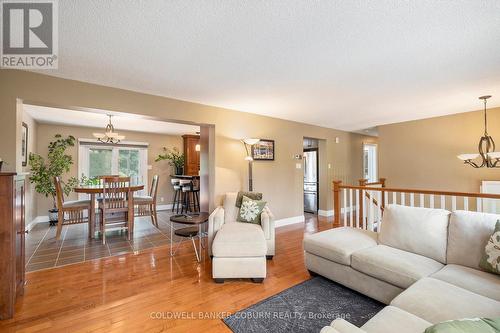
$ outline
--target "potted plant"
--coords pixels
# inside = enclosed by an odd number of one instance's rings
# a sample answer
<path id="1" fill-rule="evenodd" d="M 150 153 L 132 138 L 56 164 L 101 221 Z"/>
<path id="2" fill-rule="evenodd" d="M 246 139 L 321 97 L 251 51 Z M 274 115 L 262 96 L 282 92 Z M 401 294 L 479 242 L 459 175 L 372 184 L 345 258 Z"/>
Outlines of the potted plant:
<path id="1" fill-rule="evenodd" d="M 180 152 L 178 148 L 175 147 L 171 149 L 164 147 L 163 149 L 164 153 L 163 154 L 159 154 L 155 161 L 157 162 L 163 160 L 167 160 L 169 165 L 174 167 L 175 169 L 175 174 L 177 175 L 181 175 L 185 172 L 183 170 L 185 161 L 184 154 Z"/>
<path id="2" fill-rule="evenodd" d="M 69 172 L 70 166 L 74 163 L 71 155 L 66 154 L 66 148 L 75 146 L 75 138 L 71 135 L 65 138 L 59 134 L 55 134 L 55 140 L 49 143 L 48 148 L 48 153 L 46 159 L 38 154 L 30 153 L 29 158 L 29 165 L 31 169 L 31 175 L 29 178 L 30 182 L 34 184 L 36 192 L 52 198 L 53 204 L 53 208 L 49 210 L 49 220 L 51 225 L 55 224 L 58 219 L 58 212 L 56 204 L 56 191 L 54 181 L 54 177 L 60 177 L 65 173 Z M 69 195 L 72 190 L 78 183 L 77 177 L 71 177 L 66 180 L 61 182 L 62 188 L 65 195 Z"/>

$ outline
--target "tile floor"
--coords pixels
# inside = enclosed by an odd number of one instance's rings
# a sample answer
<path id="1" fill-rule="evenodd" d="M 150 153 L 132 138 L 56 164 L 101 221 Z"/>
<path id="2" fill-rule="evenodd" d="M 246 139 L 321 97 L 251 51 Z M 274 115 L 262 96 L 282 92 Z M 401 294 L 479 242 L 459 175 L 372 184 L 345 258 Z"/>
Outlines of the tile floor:
<path id="1" fill-rule="evenodd" d="M 102 244 L 101 238 L 88 238 L 88 224 L 83 224 L 64 226 L 59 240 L 55 239 L 56 226 L 49 227 L 49 223 L 39 223 L 26 235 L 26 271 L 28 272 L 70 264 L 127 253 L 170 244 L 170 223 L 169 218 L 172 214 L 168 211 L 158 212 L 159 230 L 153 226 L 149 217 L 135 217 L 135 230 L 132 241 L 128 241 L 126 231 L 107 231 L 106 236 L 106 244 Z M 174 236 L 174 241 L 179 241 L 180 237 Z"/>

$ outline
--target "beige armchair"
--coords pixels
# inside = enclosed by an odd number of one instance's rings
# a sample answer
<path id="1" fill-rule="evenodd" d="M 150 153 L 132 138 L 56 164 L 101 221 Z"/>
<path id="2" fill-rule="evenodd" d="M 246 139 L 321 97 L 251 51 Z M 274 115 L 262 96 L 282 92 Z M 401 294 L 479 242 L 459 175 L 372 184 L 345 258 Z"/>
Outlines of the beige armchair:
<path id="1" fill-rule="evenodd" d="M 212 213 L 209 218 L 208 227 L 208 249 L 212 259 L 212 273 L 215 281 L 221 283 L 226 278 L 250 278 L 255 282 L 261 282 L 266 276 L 266 259 L 271 260 L 275 253 L 275 234 L 274 217 L 267 205 L 261 215 L 261 224 L 256 224 L 237 222 L 238 209 L 236 205 L 237 192 L 225 194 L 223 206 L 217 207 Z"/>

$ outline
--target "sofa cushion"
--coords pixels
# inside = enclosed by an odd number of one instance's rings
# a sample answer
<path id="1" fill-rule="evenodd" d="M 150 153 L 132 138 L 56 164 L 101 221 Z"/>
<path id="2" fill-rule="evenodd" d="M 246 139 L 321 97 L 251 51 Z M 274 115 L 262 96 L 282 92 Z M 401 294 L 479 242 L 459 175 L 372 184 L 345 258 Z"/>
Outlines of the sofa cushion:
<path id="1" fill-rule="evenodd" d="M 421 333 L 428 327 L 432 325 L 432 324 L 408 312 L 393 306 L 386 306 L 360 328 L 369 333 Z"/>
<path id="2" fill-rule="evenodd" d="M 443 264 L 429 258 L 409 252 L 390 247 L 383 245 L 378 246 L 365 249 L 354 252 L 351 257 L 351 266 L 356 270 L 399 287 L 405 289 L 423 277 L 429 276 L 442 268 Z"/>
<path id="3" fill-rule="evenodd" d="M 237 193 L 238 192 L 230 192 L 226 193 L 223 201 L 224 215 L 224 222 L 226 223 L 235 222 L 237 219 L 239 208 L 236 207 Z"/>
<path id="4" fill-rule="evenodd" d="M 487 242 L 494 230 L 496 222 L 500 217 L 500 215 L 477 212 L 465 211 L 454 211 L 451 215 L 450 221 L 447 254 L 447 263 L 461 265 L 479 269 L 479 264 Z"/>
<path id="5" fill-rule="evenodd" d="M 431 276 L 432 277 L 455 285 L 486 297 L 492 298 L 500 302 L 500 276 L 464 266 L 450 264 L 445 266 L 445 267 Z"/>
<path id="6" fill-rule="evenodd" d="M 446 263 L 446 254 L 448 231 L 448 225 L 450 212 L 446 210 L 415 207 L 410 207 L 398 205 L 389 205 L 384 209 L 384 213 L 379 238 L 379 243 L 425 256 L 436 260 L 442 263 Z"/>
<path id="7" fill-rule="evenodd" d="M 263 230 L 260 225 L 246 223 L 234 222 L 232 223 L 225 223 L 217 233 L 212 244 L 212 254 L 216 257 L 254 257 L 265 256 L 267 251 L 267 245 Z"/>
<path id="8" fill-rule="evenodd" d="M 443 281 L 428 277 L 418 281 L 413 285 L 394 299 L 391 304 L 434 324 L 448 320 L 460 318 L 491 317 L 500 317 L 500 302 L 480 295 Z"/>
<path id="9" fill-rule="evenodd" d="M 376 246 L 377 244 L 377 233 L 365 230 L 346 227 L 341 227 L 328 230 L 305 236 L 304 239 L 304 249 L 308 252 L 340 264 L 349 265 L 351 264 L 351 254 L 355 251 Z"/>

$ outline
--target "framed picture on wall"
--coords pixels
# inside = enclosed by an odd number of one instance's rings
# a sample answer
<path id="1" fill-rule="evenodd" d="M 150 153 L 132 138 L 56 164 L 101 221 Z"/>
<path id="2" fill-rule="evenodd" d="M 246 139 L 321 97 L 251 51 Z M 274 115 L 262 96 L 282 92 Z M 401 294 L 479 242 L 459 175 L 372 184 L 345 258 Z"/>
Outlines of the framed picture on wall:
<path id="1" fill-rule="evenodd" d="M 260 141 L 256 144 L 252 146 L 252 158 L 255 160 L 266 160 L 271 161 L 275 159 L 275 141 L 273 140 L 264 139 L 260 139 Z"/>
<path id="2" fill-rule="evenodd" d="M 21 145 L 21 149 L 22 165 L 23 167 L 27 166 L 28 154 L 28 126 L 27 124 L 23 122 L 22 125 L 22 130 Z"/>

